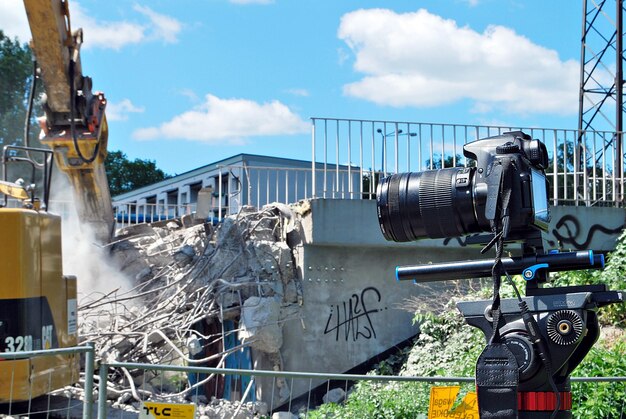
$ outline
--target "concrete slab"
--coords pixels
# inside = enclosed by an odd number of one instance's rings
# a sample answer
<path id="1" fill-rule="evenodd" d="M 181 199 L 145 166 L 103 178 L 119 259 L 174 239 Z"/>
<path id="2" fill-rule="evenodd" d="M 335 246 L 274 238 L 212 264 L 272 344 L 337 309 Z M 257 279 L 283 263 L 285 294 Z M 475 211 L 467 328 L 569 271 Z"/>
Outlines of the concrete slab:
<path id="1" fill-rule="evenodd" d="M 408 300 L 414 298 L 438 307 L 447 302 L 442 300 L 442 291 L 456 285 L 446 282 L 415 285 L 411 282 L 399 282 L 395 280 L 395 270 L 397 265 L 411 265 L 479 257 L 479 247 L 462 246 L 459 241 L 428 240 L 412 243 L 394 243 L 385 241 L 380 232 L 373 201 L 315 200 L 311 202 L 311 213 L 303 220 L 304 240 L 297 250 L 297 266 L 301 283 L 303 304 L 297 314 L 283 324 L 282 368 L 287 371 L 342 373 L 416 335 L 418 327 L 412 323 L 414 310 Z M 290 391 L 292 399 L 297 397 L 323 381 L 305 380 L 284 383 L 259 380 L 257 396 L 264 401 L 269 401 L 270 391 L 274 394 L 274 406 L 284 403 Z M 264 369 L 272 368 L 271 362 L 257 355 L 255 368 Z"/>

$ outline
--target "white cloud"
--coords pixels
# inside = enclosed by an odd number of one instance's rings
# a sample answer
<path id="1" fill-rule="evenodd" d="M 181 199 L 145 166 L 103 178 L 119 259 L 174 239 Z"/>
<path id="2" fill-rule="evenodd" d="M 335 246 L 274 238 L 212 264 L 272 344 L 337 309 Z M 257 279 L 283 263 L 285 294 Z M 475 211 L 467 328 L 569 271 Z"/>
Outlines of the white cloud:
<path id="1" fill-rule="evenodd" d="M 474 110 L 499 108 L 511 113 L 540 113 L 571 114 L 576 112 L 579 71 L 578 62 L 574 60 L 560 61 L 557 52 L 533 43 L 528 39 L 503 26 L 490 26 L 481 34 L 467 27 L 459 27 L 456 22 L 430 13 L 422 8 L 416 12 L 400 14 L 386 9 L 370 9 L 351 12 L 342 17 L 338 33 L 355 54 L 354 70 L 364 74 L 362 79 L 344 86 L 344 94 L 381 104 L 393 106 L 434 107 L 468 99 L 474 102 Z"/>
<path id="2" fill-rule="evenodd" d="M 97 20 L 90 15 L 77 3 L 72 3 L 70 12 L 72 21 L 72 29 L 83 28 L 84 36 L 84 48 L 98 48 L 118 50 L 127 45 L 139 43 L 145 41 L 146 35 L 145 36 L 146 27 L 140 24 L 126 21 L 114 21 L 110 22 Z"/>
<path id="3" fill-rule="evenodd" d="M 339 48 L 337 49 L 338 61 L 339 65 L 343 65 L 349 58 L 349 53 L 343 48 Z"/>
<path id="4" fill-rule="evenodd" d="M 194 90 L 193 90 L 189 88 L 182 88 L 178 90 L 175 92 L 185 97 L 191 101 L 191 102 L 196 103 L 200 101 L 200 99 Z"/>
<path id="5" fill-rule="evenodd" d="M 270 4 L 274 3 L 274 0 L 228 0 L 230 1 L 230 3 L 243 5 L 254 4 L 261 4 L 263 5 Z"/>
<path id="6" fill-rule="evenodd" d="M 121 101 L 116 103 L 110 102 L 107 103 L 106 112 L 107 119 L 111 121 L 123 121 L 128 120 L 128 113 L 143 113 L 145 109 L 142 107 L 135 106 L 130 100 L 126 98 Z"/>
<path id="7" fill-rule="evenodd" d="M 310 125 L 293 112 L 285 105 L 278 101 L 274 101 L 261 104 L 247 99 L 223 99 L 207 93 L 205 103 L 201 106 L 176 116 L 169 121 L 163 123 L 157 127 L 142 128 L 135 131 L 133 137 L 139 140 L 166 139 L 180 139 L 197 141 L 209 143 L 222 143 L 226 141 L 232 144 L 241 144 L 246 137 L 256 136 L 287 135 L 306 133 L 310 129 Z"/>
<path id="8" fill-rule="evenodd" d="M 144 20 L 140 23 L 126 20 L 112 21 L 102 21 L 95 18 L 77 2 L 73 2 L 70 6 L 70 11 L 72 30 L 83 27 L 84 33 L 84 48 L 120 49 L 128 45 L 141 43 L 153 40 L 161 40 L 167 43 L 176 42 L 176 38 L 182 27 L 181 23 L 174 18 L 154 12 L 149 7 L 135 6 L 134 8 Z M 31 37 L 24 6 L 22 0 L 0 0 L 0 28 L 10 37 L 17 36 L 21 42 L 28 42 Z"/>
<path id="9" fill-rule="evenodd" d="M 145 6 L 135 5 L 134 9 L 148 17 L 152 23 L 151 28 L 154 38 L 163 40 L 168 43 L 176 43 L 178 34 L 181 30 L 182 26 L 179 21 L 171 17 L 161 14 L 155 12 L 151 9 Z"/>
<path id="10" fill-rule="evenodd" d="M 295 96 L 306 97 L 310 96 L 310 94 L 308 90 L 303 88 L 291 88 L 293 89 L 288 89 L 287 92 Z"/>
<path id="11" fill-rule="evenodd" d="M 23 43 L 28 41 L 31 37 L 24 7 L 23 0 L 2 0 L 0 3 L 0 28 L 4 33 L 7 36 L 11 38 L 16 37 Z"/>

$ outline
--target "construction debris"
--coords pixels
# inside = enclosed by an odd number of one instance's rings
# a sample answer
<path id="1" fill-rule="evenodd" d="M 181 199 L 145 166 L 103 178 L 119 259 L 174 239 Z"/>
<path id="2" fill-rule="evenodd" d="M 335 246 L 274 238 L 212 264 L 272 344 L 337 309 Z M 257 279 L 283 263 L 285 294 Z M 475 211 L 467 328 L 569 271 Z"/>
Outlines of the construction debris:
<path id="1" fill-rule="evenodd" d="M 113 290 L 105 294 L 89 294 L 79 302 L 79 336 L 96 347 L 97 359 L 107 362 L 128 362 L 225 367 L 227 355 L 248 347 L 265 354 L 274 362 L 274 370 L 280 370 L 280 351 L 282 344 L 282 325 L 286 319 L 298 317 L 298 308 L 303 302 L 293 251 L 301 242 L 301 213 L 306 210 L 306 204 L 293 205 L 271 204 L 259 211 L 244 207 L 238 215 L 226 217 L 218 226 L 185 218 L 149 225 L 137 225 L 118 232 L 118 240 L 109 245 L 110 263 L 117 265 L 134 284 L 130 290 Z M 218 392 L 219 380 L 211 375 L 190 386 L 186 377 L 177 374 L 167 377 L 146 372 L 112 369 L 107 386 L 107 396 L 114 405 L 126 405 L 157 395 L 159 399 L 189 397 L 197 393 L 197 388 L 213 381 L 213 389 Z M 225 410 L 221 404 L 207 403 L 205 417 L 232 417 L 207 412 Z M 262 409 L 255 405 L 248 413 L 258 414 Z M 229 320 L 236 326 L 228 329 L 224 326 Z"/>

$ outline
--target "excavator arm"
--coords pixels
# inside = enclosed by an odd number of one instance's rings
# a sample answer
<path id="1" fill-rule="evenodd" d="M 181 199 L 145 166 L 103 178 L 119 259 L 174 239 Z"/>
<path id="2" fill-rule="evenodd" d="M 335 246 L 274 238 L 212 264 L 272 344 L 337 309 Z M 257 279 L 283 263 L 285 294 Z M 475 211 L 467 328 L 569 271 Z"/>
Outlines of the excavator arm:
<path id="1" fill-rule="evenodd" d="M 108 129 L 105 114 L 106 100 L 103 93 L 92 92 L 92 79 L 82 75 L 80 48 L 82 44 L 82 29 L 72 32 L 67 0 L 23 0 L 32 36 L 31 46 L 36 59 L 40 77 L 43 81 L 45 96 L 45 120 L 42 120 L 43 143 L 52 149 L 57 166 L 68 176 L 73 188 L 78 214 L 81 221 L 91 227 L 100 243 L 108 243 L 113 235 L 114 219 L 104 162 L 107 154 Z"/>
<path id="2" fill-rule="evenodd" d="M 107 130 L 104 95 L 91 92 L 91 79 L 82 75 L 80 60 L 81 30 L 72 33 L 66 0 L 24 0 L 33 40 L 32 47 L 46 94 L 42 127 L 43 141 L 50 149 L 29 147 L 26 134 L 25 145 L 5 145 L 1 154 L 0 196 L 5 199 L 0 204 L 0 251 L 5 263 L 0 264 L 0 379 L 0 405 L 31 400 L 52 390 L 73 384 L 80 378 L 80 358 L 75 354 L 59 354 L 19 359 L 3 359 L 2 353 L 75 347 L 78 343 L 78 283 L 76 277 L 63 274 L 61 217 L 47 211 L 52 163 L 52 157 L 71 181 L 80 218 L 93 229 L 100 244 L 110 242 L 114 223 L 104 161 L 106 156 Z M 20 168 L 13 173 L 26 174 L 32 169 L 31 176 L 7 182 L 8 166 Z M 36 179 L 43 187 L 43 194 L 39 193 Z M 22 202 L 16 208 L 10 200 Z"/>

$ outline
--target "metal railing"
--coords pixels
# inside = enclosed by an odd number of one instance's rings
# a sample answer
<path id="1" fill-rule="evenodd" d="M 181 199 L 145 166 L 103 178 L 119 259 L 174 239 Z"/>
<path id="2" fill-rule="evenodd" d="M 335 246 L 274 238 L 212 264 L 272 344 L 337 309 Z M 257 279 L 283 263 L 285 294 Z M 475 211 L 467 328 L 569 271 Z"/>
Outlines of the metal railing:
<path id="1" fill-rule="evenodd" d="M 243 409 L 249 409 L 252 403 L 257 412 L 266 416 L 276 411 L 298 412 L 301 417 L 308 418 L 310 413 L 323 403 L 329 402 L 330 390 L 340 389 L 339 403 L 345 402 L 351 392 L 361 383 L 377 386 L 375 391 L 402 391 L 401 386 L 424 384 L 424 387 L 411 387 L 412 397 L 416 396 L 415 391 L 428 392 L 426 384 L 441 383 L 474 383 L 474 377 L 429 377 L 343 374 L 235 369 L 120 362 L 100 362 L 97 377 L 94 373 L 95 359 L 93 346 L 78 347 L 22 352 L 5 352 L 0 356 L 4 360 L 15 360 L 47 356 L 85 354 L 85 368 L 82 382 L 84 395 L 80 403 L 83 419 L 95 418 L 94 409 L 94 389 L 97 390 L 97 418 L 105 419 L 111 411 L 109 384 L 111 375 L 116 372 L 125 378 L 125 390 L 135 402 L 152 402 L 193 404 L 196 408 L 196 418 L 204 413 L 198 408 L 209 409 L 212 396 L 221 400 L 220 407 L 229 404 L 233 418 Z M 213 386 L 216 394 L 201 394 L 207 389 L 203 386 L 211 379 L 224 381 L 228 376 L 246 384 L 239 393 L 217 394 L 217 386 Z M 572 387 L 607 382 L 617 384 L 626 382 L 626 377 L 571 377 Z M 29 400 L 27 410 L 17 413 L 29 416 L 39 414 L 59 414 L 59 410 L 67 410 L 66 416 L 70 416 L 69 407 L 72 400 L 67 398 L 67 407 L 62 409 L 51 407 L 40 409 L 32 409 Z M 160 384 L 153 382 L 148 386 L 145 377 L 148 373 L 154 380 L 161 373 Z M 163 376 L 175 379 L 177 388 L 165 383 Z M 15 415 L 10 402 L 3 412 L 9 415 Z M 578 401 L 574 400 L 574 410 Z"/>
<path id="2" fill-rule="evenodd" d="M 268 413 L 279 411 L 297 412 L 301 418 L 308 418 L 310 413 L 322 404 L 331 389 L 341 389 L 345 399 L 337 401 L 343 403 L 357 383 L 377 384 L 379 390 L 400 391 L 400 385 L 444 383 L 474 383 L 474 377 L 426 377 L 404 376 L 346 374 L 257 370 L 217 368 L 109 362 L 100 364 L 99 383 L 106 383 L 112 369 L 123 369 L 128 373 L 126 377 L 140 377 L 142 372 L 177 372 L 189 376 L 193 374 L 203 374 L 204 379 L 193 385 L 183 383 L 176 394 L 169 394 L 153 387 L 154 393 L 134 391 L 135 397 L 143 401 L 152 401 L 168 403 L 181 403 L 180 395 L 186 394 L 187 398 L 183 403 L 200 404 L 198 396 L 201 385 L 211 379 L 234 376 L 251 378 L 237 400 L 232 400 L 232 408 L 231 417 L 237 417 L 237 413 L 249 402 L 263 403 Z M 571 377 L 572 387 L 583 383 L 614 382 L 626 382 L 626 377 Z M 106 419 L 107 398 L 106 392 L 99 392 L 98 405 L 99 419 Z M 293 392 L 295 387 L 304 388 L 305 392 L 297 393 Z M 428 386 L 413 389 L 428 393 Z M 207 400 L 212 397 L 220 399 L 219 395 L 206 394 Z M 196 410 L 196 418 L 203 414 Z M 294 383 L 298 380 L 305 383 L 298 385 Z M 129 380 L 127 385 L 136 386 Z M 427 411 L 427 405 L 420 408 Z"/>
<path id="3" fill-rule="evenodd" d="M 147 223 L 152 223 L 171 219 L 191 214 L 195 211 L 196 203 L 180 205 L 172 204 L 165 204 L 145 203 L 139 204 L 135 202 L 117 202 L 114 206 L 116 228 L 118 229 L 138 224 Z"/>
<path id="4" fill-rule="evenodd" d="M 250 380 L 238 400 L 233 400 L 233 410 L 232 417 L 236 417 L 239 411 L 245 403 L 257 400 L 257 394 L 262 395 L 261 401 L 265 406 L 270 414 L 275 411 L 297 411 L 306 418 L 311 410 L 322 403 L 322 395 L 334 388 L 343 388 L 346 395 L 355 382 L 412 383 L 473 383 L 475 378 L 463 377 L 420 377 L 344 374 L 258 370 L 214 368 L 204 367 L 161 365 L 134 363 L 122 363 L 113 362 L 100 364 L 99 382 L 107 382 L 107 378 L 112 368 L 122 368 L 130 372 L 146 371 L 177 372 L 188 375 L 195 374 L 204 374 L 204 380 L 173 395 L 157 391 L 149 396 L 142 392 L 135 392 L 135 396 L 145 400 L 175 403 L 180 401 L 180 395 L 186 393 L 197 397 L 201 384 L 216 376 L 227 377 L 232 376 L 249 377 Z M 294 397 L 294 380 L 303 380 L 308 390 Z M 107 400 L 105 392 L 100 392 L 98 400 L 98 412 L 106 413 Z M 211 397 L 220 398 L 219 395 L 207 394 L 207 399 Z M 105 419 L 106 415 L 99 415 L 98 419 Z M 192 399 L 192 403 L 198 404 L 197 399 Z M 142 375 L 130 373 L 136 377 Z M 196 410 L 196 417 L 200 416 Z M 256 386 L 256 392 L 252 389 Z"/>
<path id="5" fill-rule="evenodd" d="M 18 352 L 4 352 L 0 353 L 0 359 L 4 361 L 29 359 L 41 357 L 47 357 L 63 355 L 85 355 L 85 365 L 84 398 L 82 402 L 82 419 L 91 419 L 93 416 L 92 410 L 94 401 L 93 396 L 93 383 L 95 354 L 93 346 L 89 344 L 85 346 Z M 3 407 L 9 416 L 15 414 L 19 416 L 43 415 L 44 413 L 47 417 L 52 413 L 59 414 L 59 411 L 66 411 L 67 417 L 71 416 L 69 412 L 71 399 L 67 397 L 67 404 L 61 408 L 57 407 L 51 406 L 50 393 L 58 389 L 49 388 L 47 400 L 43 408 L 32 405 L 32 397 L 27 400 L 26 412 L 15 412 L 13 406 L 15 402 L 10 395 L 8 400 L 3 400 Z M 12 380 L 7 382 L 0 383 L 0 385 L 9 387 L 9 395 L 14 394 L 13 389 L 17 384 Z M 7 368 L 11 368 L 8 362 L 1 362 L 0 366 L 8 374 Z M 55 369 L 51 369 L 47 372 L 49 377 L 48 382 L 52 382 L 51 377 L 55 373 Z M 79 382 L 79 375 L 70 380 L 74 382 Z M 14 377 L 16 373 L 11 373 L 10 376 Z M 32 386 L 32 382 L 28 383 Z"/>
<path id="6" fill-rule="evenodd" d="M 309 168 L 287 167 L 265 167 L 238 165 L 219 166 L 219 173 L 210 212 L 216 220 L 236 213 L 244 206 L 249 205 L 258 208 L 274 202 L 289 203 L 311 198 L 356 199 L 374 199 L 377 182 L 388 174 L 463 166 L 469 163 L 463 154 L 463 146 L 469 142 L 511 131 L 520 130 L 543 142 L 547 147 L 550 163 L 546 171 L 550 186 L 551 205 L 609 206 L 622 207 L 625 188 L 624 155 L 618 156 L 617 139 L 623 140 L 623 136 L 611 131 L 584 131 L 561 129 L 368 120 L 324 118 L 312 118 L 312 162 Z M 118 227 L 144 222 L 152 222 L 183 215 L 195 211 L 193 205 L 177 205 L 116 203 Z"/>
<path id="7" fill-rule="evenodd" d="M 291 167 L 270 167 L 235 165 L 219 166 L 220 170 L 218 180 L 217 204 L 213 204 L 219 217 L 223 215 L 234 214 L 243 206 L 249 205 L 258 208 L 275 202 L 289 204 L 317 196 L 324 196 L 332 191 L 333 195 L 339 198 L 350 198 L 361 182 L 358 176 L 358 168 L 344 165 L 320 165 L 312 169 L 308 167 L 297 168 Z M 327 178 L 313 186 L 314 172 L 320 179 L 327 170 L 332 170 L 335 176 Z M 229 174 L 226 182 L 222 182 L 225 172 Z"/>
<path id="8" fill-rule="evenodd" d="M 312 170 L 314 197 L 339 198 L 337 191 L 332 190 L 320 195 L 316 186 L 320 180 L 325 184 L 328 177 L 337 175 L 334 165 L 338 162 L 354 168 L 362 181 L 349 197 L 353 199 L 372 198 L 379 178 L 391 173 L 437 169 L 448 167 L 463 166 L 468 163 L 463 154 L 463 146 L 469 142 L 510 131 L 520 130 L 543 142 L 548 150 L 550 166 L 545 170 L 551 186 L 550 195 L 552 205 L 623 206 L 625 173 L 619 168 L 624 168 L 624 155 L 618 157 L 616 139 L 625 137 L 614 132 L 604 131 L 589 132 L 576 130 L 431 123 L 323 118 L 312 118 L 312 161 L 325 167 L 321 175 Z"/>

